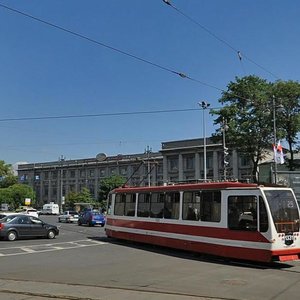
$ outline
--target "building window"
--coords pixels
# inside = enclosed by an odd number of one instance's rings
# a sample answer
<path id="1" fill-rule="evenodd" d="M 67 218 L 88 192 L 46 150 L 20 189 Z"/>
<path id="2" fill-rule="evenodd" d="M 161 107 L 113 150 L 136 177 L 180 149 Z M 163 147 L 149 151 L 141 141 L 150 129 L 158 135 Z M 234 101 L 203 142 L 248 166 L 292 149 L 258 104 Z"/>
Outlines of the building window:
<path id="1" fill-rule="evenodd" d="M 127 167 L 121 167 L 120 170 L 120 174 L 124 176 L 125 175 L 127 174 Z"/>
<path id="2" fill-rule="evenodd" d="M 99 171 L 100 177 L 105 177 L 106 173 L 106 170 L 104 169 L 100 169 Z"/>
<path id="3" fill-rule="evenodd" d="M 80 170 L 80 176 L 81 178 L 85 178 L 86 176 L 86 171 L 84 170 Z"/>
<path id="4" fill-rule="evenodd" d="M 184 169 L 187 170 L 194 170 L 195 168 L 195 157 L 193 156 L 188 156 L 184 157 Z"/>
<path id="5" fill-rule="evenodd" d="M 76 171 L 75 170 L 71 170 L 70 173 L 70 178 L 75 178 L 76 176 Z"/>
<path id="6" fill-rule="evenodd" d="M 95 170 L 94 169 L 90 169 L 88 172 L 88 176 L 90 177 L 94 177 L 95 175 Z"/>
<path id="7" fill-rule="evenodd" d="M 178 171 L 178 157 L 170 157 L 168 160 L 168 169 L 171 173 L 172 172 Z"/>
<path id="8" fill-rule="evenodd" d="M 117 175 L 117 168 L 112 168 L 109 170 L 110 174 L 111 175 Z"/>
<path id="9" fill-rule="evenodd" d="M 250 160 L 250 158 L 248 156 L 242 155 L 240 157 L 240 166 L 243 167 L 249 167 L 251 165 Z"/>

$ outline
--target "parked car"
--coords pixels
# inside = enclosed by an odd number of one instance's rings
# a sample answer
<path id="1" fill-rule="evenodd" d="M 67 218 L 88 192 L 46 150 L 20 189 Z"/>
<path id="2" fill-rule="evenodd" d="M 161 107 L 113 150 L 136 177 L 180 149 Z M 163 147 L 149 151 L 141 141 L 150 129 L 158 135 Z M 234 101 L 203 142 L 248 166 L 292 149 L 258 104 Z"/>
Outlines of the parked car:
<path id="1" fill-rule="evenodd" d="M 24 238 L 43 237 L 51 239 L 55 238 L 59 234 L 59 230 L 57 226 L 48 224 L 44 222 L 40 219 L 30 215 L 20 214 L 10 214 L 6 216 L 2 219 L 0 219 L 0 238 L 4 238 L 10 240 L 8 241 L 13 241 L 20 238 Z"/>
<path id="2" fill-rule="evenodd" d="M 86 210 L 88 211 L 85 211 L 79 215 L 78 224 L 79 226 L 85 224 L 90 226 L 99 225 L 104 226 L 106 221 L 106 217 L 98 211 Z"/>
<path id="3" fill-rule="evenodd" d="M 19 207 L 21 208 L 16 209 L 16 213 L 27 214 L 31 215 L 38 218 L 39 216 L 38 211 L 35 209 L 31 207 L 23 206 Z"/>
<path id="4" fill-rule="evenodd" d="M 58 222 L 65 222 L 67 223 L 78 222 L 79 218 L 79 216 L 77 212 L 75 211 L 67 211 L 63 212 L 63 214 L 58 216 Z"/>

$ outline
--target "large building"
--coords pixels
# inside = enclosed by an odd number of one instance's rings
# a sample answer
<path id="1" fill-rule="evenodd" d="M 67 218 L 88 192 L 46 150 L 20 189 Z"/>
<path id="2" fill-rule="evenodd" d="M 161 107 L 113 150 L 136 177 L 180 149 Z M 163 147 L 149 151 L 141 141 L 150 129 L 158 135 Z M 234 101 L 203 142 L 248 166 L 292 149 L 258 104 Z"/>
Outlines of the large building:
<path id="1" fill-rule="evenodd" d="M 28 184 L 32 186 L 36 193 L 37 205 L 41 206 L 46 203 L 54 202 L 61 205 L 63 199 L 70 192 L 79 192 L 84 188 L 88 188 L 91 194 L 97 199 L 99 187 L 101 180 L 112 175 L 119 175 L 123 176 L 128 180 L 127 184 L 135 186 L 144 185 L 160 185 L 187 181 L 204 180 L 204 153 L 206 153 L 206 180 L 213 180 L 236 179 L 244 181 L 251 181 L 251 165 L 249 160 L 245 156 L 239 155 L 237 151 L 229 149 L 228 164 L 225 175 L 224 170 L 224 150 L 222 144 L 213 142 L 212 138 L 207 138 L 204 143 L 204 139 L 196 139 L 166 142 L 162 142 L 162 149 L 158 152 L 152 152 L 148 149 L 145 153 L 137 154 L 110 156 L 101 153 L 94 158 L 71 160 L 67 160 L 62 157 L 56 161 L 40 163 L 22 164 L 18 166 L 18 172 L 19 182 Z"/>

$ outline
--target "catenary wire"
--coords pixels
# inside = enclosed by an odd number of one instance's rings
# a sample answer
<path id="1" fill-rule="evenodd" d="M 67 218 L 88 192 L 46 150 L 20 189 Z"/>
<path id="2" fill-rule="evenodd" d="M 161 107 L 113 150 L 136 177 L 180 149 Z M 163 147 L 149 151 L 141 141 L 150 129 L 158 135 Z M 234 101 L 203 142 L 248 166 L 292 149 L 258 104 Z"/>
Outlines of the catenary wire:
<path id="1" fill-rule="evenodd" d="M 109 45 L 98 41 L 89 37 L 73 31 L 47 21 L 41 19 L 21 11 L 0 3 L 0 7 L 34 20 L 49 26 L 65 32 L 93 43 L 99 46 L 101 46 L 116 52 L 152 66 L 168 72 L 176 75 L 184 79 L 187 79 L 196 83 L 215 89 L 224 93 L 227 91 L 221 88 L 220 88 L 213 85 L 189 76 L 182 72 L 176 71 L 143 58 Z M 17 118 L 15 119 L 0 119 L 0 122 L 7 121 L 12 121 L 27 120 L 27 118 Z M 82 116 L 66 116 L 60 117 L 56 116 L 54 117 L 46 117 L 49 119 L 54 118 L 58 119 L 59 118 L 65 118 L 84 117 Z M 249 99 L 242 97 L 238 95 L 233 95 L 237 97 L 248 101 Z M 162 0 L 169 5 L 171 5 L 170 1 L 166 0 Z M 33 119 L 42 119 L 38 117 Z M 238 55 L 241 55 L 238 50 Z M 123 113 L 126 114 L 133 114 L 131 113 Z M 30 117 L 29 120 L 33 120 Z"/>
<path id="2" fill-rule="evenodd" d="M 86 118 L 102 117 L 117 116 L 135 115 L 152 114 L 170 113 L 183 112 L 199 111 L 199 108 L 191 108 L 187 109 L 174 109 L 164 110 L 142 111 L 122 112 L 110 113 L 88 114 L 73 115 L 51 116 L 30 117 L 8 118 L 4 118 L 0 119 L 0 122 L 24 121 L 41 120 L 62 119 Z M 209 110 L 216 109 L 220 109 L 218 108 L 209 108 Z"/>
<path id="3" fill-rule="evenodd" d="M 197 79 L 193 78 L 182 72 L 176 71 L 164 66 L 158 64 L 144 58 L 135 55 L 104 43 L 96 40 L 85 35 L 78 33 L 55 24 L 41 19 L 21 11 L 16 9 L 0 3 L 0 7 L 4 8 L 13 12 L 34 20 L 67 33 L 77 37 L 106 48 L 139 61 L 160 69 L 176 75 L 184 79 L 187 79 L 194 82 L 214 89 L 223 92 L 227 92 L 223 89 L 213 85 Z"/>
<path id="4" fill-rule="evenodd" d="M 240 61 L 243 58 L 247 59 L 250 62 L 266 72 L 272 76 L 277 79 L 280 79 L 277 75 L 272 72 L 256 62 L 237 49 L 225 40 L 221 38 L 210 30 L 191 17 L 187 14 L 181 10 L 179 9 L 171 3 L 171 0 L 162 0 L 163 2 L 172 8 L 178 13 L 205 31 L 214 38 L 225 45 L 229 48 L 236 53 Z"/>

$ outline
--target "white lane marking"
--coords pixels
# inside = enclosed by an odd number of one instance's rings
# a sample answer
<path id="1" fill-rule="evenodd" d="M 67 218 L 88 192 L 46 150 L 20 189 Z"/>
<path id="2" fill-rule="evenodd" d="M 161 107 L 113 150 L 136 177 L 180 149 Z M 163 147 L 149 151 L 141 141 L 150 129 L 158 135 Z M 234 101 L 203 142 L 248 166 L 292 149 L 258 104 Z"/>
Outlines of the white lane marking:
<path id="1" fill-rule="evenodd" d="M 105 242 L 91 240 L 85 239 L 87 240 L 81 240 L 69 242 L 65 242 L 50 244 L 43 244 L 28 246 L 20 246 L 4 248 L 0 248 L 0 257 L 12 256 L 29 254 L 55 251 L 73 249 L 85 247 L 89 247 L 103 245 L 108 244 Z M 4 252 L 9 252 L 7 251 L 15 251 L 12 253 L 6 253 Z"/>

